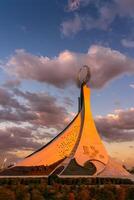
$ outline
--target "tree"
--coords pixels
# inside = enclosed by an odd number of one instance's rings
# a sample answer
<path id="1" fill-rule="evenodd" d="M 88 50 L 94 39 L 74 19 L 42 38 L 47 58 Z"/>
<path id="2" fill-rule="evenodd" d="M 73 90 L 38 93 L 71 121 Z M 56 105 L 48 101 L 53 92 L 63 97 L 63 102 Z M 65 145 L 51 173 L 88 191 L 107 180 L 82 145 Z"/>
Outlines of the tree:
<path id="1" fill-rule="evenodd" d="M 69 195 L 68 200 L 75 200 L 75 196 L 73 192 L 70 192 Z"/>
<path id="2" fill-rule="evenodd" d="M 134 187 L 131 187 L 127 189 L 127 191 L 126 200 L 134 200 Z"/>
<path id="3" fill-rule="evenodd" d="M 89 190 L 85 188 L 82 188 L 78 194 L 78 200 L 84 199 L 85 200 L 89 200 L 90 196 L 89 194 Z"/>
<path id="4" fill-rule="evenodd" d="M 116 199 L 112 191 L 111 191 L 107 188 L 103 188 L 99 189 L 97 194 L 96 195 L 96 200 L 116 200 Z"/>
<path id="5" fill-rule="evenodd" d="M 15 200 L 16 198 L 15 197 L 15 193 L 9 189 L 7 188 L 2 188 L 4 187 L 0 188 L 0 200 Z"/>
<path id="6" fill-rule="evenodd" d="M 34 188 L 31 192 L 31 200 L 44 200 L 44 198 L 40 192 L 39 190 L 35 189 Z"/>

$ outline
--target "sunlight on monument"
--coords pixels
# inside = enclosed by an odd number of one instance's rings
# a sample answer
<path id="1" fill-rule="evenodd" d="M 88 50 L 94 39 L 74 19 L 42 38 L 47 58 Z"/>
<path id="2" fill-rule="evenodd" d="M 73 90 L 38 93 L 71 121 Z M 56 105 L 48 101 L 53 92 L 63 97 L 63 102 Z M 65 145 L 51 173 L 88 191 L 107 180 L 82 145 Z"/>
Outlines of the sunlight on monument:
<path id="1" fill-rule="evenodd" d="M 40 175 L 49 176 L 55 174 L 62 178 L 63 177 L 83 177 L 87 176 L 98 177 L 117 177 L 121 178 L 126 177 L 130 177 L 130 175 L 122 166 L 111 159 L 106 150 L 103 144 L 95 125 L 94 121 L 92 117 L 92 113 L 90 103 L 90 89 L 87 85 L 87 82 L 89 82 L 90 76 L 90 71 L 87 66 L 83 66 L 80 70 L 78 76 L 78 80 L 80 87 L 80 91 L 79 112 L 73 120 L 63 131 L 47 144 L 35 152 L 25 158 L 19 162 L 15 165 L 1 172 L 1 175 L 19 175 Z"/>

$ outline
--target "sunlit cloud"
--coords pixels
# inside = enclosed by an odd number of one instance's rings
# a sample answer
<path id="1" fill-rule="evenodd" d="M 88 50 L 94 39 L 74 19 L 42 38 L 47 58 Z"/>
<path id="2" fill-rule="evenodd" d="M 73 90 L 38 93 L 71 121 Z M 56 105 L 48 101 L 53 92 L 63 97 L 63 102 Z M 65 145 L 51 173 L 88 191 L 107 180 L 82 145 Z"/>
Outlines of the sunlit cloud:
<path id="1" fill-rule="evenodd" d="M 77 75 L 80 67 L 86 64 L 90 67 L 91 74 L 90 85 L 93 88 L 101 88 L 107 84 L 108 82 L 125 74 L 130 74 L 134 73 L 134 59 L 130 58 L 116 50 L 107 47 L 96 45 L 91 45 L 87 53 L 77 53 L 66 50 L 62 52 L 56 57 L 50 58 L 43 56 L 38 56 L 30 54 L 23 50 L 17 50 L 15 54 L 9 59 L 5 65 L 4 69 L 9 73 L 15 75 L 19 79 L 35 80 L 41 82 L 47 83 L 59 88 L 63 88 L 68 85 L 76 82 Z"/>
<path id="2" fill-rule="evenodd" d="M 112 113 L 111 113 L 106 116 L 97 116 L 95 120 L 96 122 L 97 127 L 100 133 L 105 140 L 111 142 L 117 142 L 130 141 L 134 140 L 134 108 L 131 108 L 127 110 L 116 110 Z"/>

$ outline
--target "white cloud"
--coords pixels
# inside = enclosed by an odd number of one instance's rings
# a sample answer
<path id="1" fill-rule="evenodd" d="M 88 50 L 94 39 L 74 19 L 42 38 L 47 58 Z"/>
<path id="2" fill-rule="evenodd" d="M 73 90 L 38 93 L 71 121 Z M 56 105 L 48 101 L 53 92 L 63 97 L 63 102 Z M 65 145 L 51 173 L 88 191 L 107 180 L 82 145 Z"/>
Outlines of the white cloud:
<path id="1" fill-rule="evenodd" d="M 62 22 L 61 31 L 65 36 L 70 36 L 71 34 L 75 34 L 82 30 L 83 29 L 89 30 L 94 29 L 98 29 L 107 30 L 115 19 L 117 17 L 115 16 L 123 17 L 127 17 L 133 18 L 134 16 L 134 0 L 115 0 L 112 2 L 103 2 L 103 5 L 99 0 L 96 2 L 97 1 L 87 0 L 70 0 L 68 3 L 68 10 L 71 11 L 75 11 L 79 9 L 83 6 L 88 6 L 91 2 L 95 4 L 99 17 L 97 18 L 92 16 L 90 12 L 85 12 L 85 14 L 79 14 L 77 12 L 77 20 L 75 15 L 73 18 L 72 18 Z M 79 20 L 79 27 L 77 24 Z"/>
<path id="2" fill-rule="evenodd" d="M 129 86 L 134 89 L 134 84 L 130 84 Z"/>
<path id="3" fill-rule="evenodd" d="M 99 9 L 99 16 L 98 18 L 94 18 L 87 13 L 84 15 L 78 14 L 78 13 L 74 15 L 74 17 L 65 21 L 62 22 L 61 27 L 61 31 L 63 35 L 68 36 L 76 34 L 83 29 L 87 30 L 96 29 L 107 30 L 107 29 L 111 24 L 114 19 L 116 14 L 117 14 L 117 11 L 114 6 L 111 5 L 110 7 L 108 6 L 104 6 Z"/>
<path id="4" fill-rule="evenodd" d="M 68 10 L 71 11 L 77 10 L 80 6 L 80 1 L 82 0 L 68 0 Z"/>
<path id="5" fill-rule="evenodd" d="M 87 53 L 77 53 L 66 50 L 62 52 L 56 57 L 50 58 L 43 56 L 36 56 L 26 52 L 23 50 L 17 50 L 15 54 L 9 59 L 5 65 L 5 68 L 8 72 L 17 76 L 17 78 L 25 79 L 34 80 L 41 82 L 45 82 L 53 85 L 57 87 L 62 88 L 68 84 L 71 84 L 72 82 L 76 82 L 76 79 L 79 68 L 84 65 L 88 65 L 90 67 L 91 75 L 90 86 L 94 88 L 101 88 L 110 81 L 124 74 L 130 74 L 134 73 L 134 60 L 126 56 L 118 51 L 112 49 L 97 45 L 91 45 Z"/>
<path id="6" fill-rule="evenodd" d="M 124 47 L 130 48 L 134 48 L 134 41 L 133 40 L 123 39 L 122 38 L 121 43 Z"/>
<path id="7" fill-rule="evenodd" d="M 93 0 L 68 0 L 68 11 L 73 11 L 77 10 L 82 6 L 86 6 Z"/>
<path id="8" fill-rule="evenodd" d="M 67 21 L 64 21 L 61 25 L 61 31 L 64 36 L 74 35 L 75 34 L 81 30 L 82 28 L 82 21 L 78 14 L 74 16 L 74 18 Z"/>

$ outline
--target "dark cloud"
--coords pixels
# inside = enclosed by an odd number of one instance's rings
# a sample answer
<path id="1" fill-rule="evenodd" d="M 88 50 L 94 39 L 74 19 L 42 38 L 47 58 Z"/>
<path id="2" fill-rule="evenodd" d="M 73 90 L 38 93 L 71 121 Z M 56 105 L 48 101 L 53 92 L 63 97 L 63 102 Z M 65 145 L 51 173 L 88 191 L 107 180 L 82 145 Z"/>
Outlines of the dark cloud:
<path id="1" fill-rule="evenodd" d="M 54 97 L 53 97 L 46 93 L 37 93 L 25 92 L 25 93 L 17 89 L 13 91 L 15 92 L 15 94 L 20 96 L 26 99 L 30 108 L 33 113 L 36 113 L 37 119 L 33 122 L 34 124 L 43 125 L 47 127 L 53 127 L 58 129 L 62 129 L 66 124 L 65 120 L 69 114 L 68 113 L 65 107 L 61 106 L 57 103 L 57 99 Z"/>
<path id="2" fill-rule="evenodd" d="M 24 110 L 25 111 L 17 110 L 13 111 L 12 109 L 0 109 L 0 122 L 10 121 L 13 122 L 17 123 L 26 122 L 32 122 L 33 120 L 37 120 L 38 118 L 37 114 L 33 112 Z"/>
<path id="3" fill-rule="evenodd" d="M 10 79 L 12 80 L 7 80 L 3 85 L 4 87 L 9 88 L 15 88 L 21 85 L 21 81 L 18 79 Z"/>
<path id="4" fill-rule="evenodd" d="M 64 97 L 64 104 L 66 104 L 68 106 L 73 106 L 73 102 L 72 99 L 71 99 L 68 97 Z"/>
<path id="5" fill-rule="evenodd" d="M 8 165 L 18 160 L 22 157 L 24 157 L 30 153 L 36 150 L 45 144 L 45 142 L 46 142 L 52 139 L 53 136 L 48 132 L 42 129 L 42 130 L 38 129 L 38 127 L 37 127 L 33 129 L 33 126 L 23 128 L 23 127 L 18 126 L 8 127 L 8 126 L 5 128 L 0 128 L 0 141 L 3 141 L 1 142 L 0 143 L 0 166 L 2 166 L 5 158 L 7 160 L 5 164 Z M 23 155 L 24 152 L 26 155 Z M 43 142 L 44 140 L 44 144 Z"/>
<path id="6" fill-rule="evenodd" d="M 13 55 L 6 65 L 6 69 L 11 73 L 22 79 L 28 79 L 28 80 L 32 79 L 41 82 L 45 82 L 53 85 L 57 87 L 61 88 L 76 81 L 77 74 L 80 67 L 86 64 L 90 67 L 91 75 L 90 86 L 94 88 L 100 88 L 107 84 L 110 81 L 122 75 L 126 74 L 130 74 L 134 73 L 134 60 L 117 51 L 101 46 L 96 45 L 92 45 L 87 53 L 83 54 L 76 53 L 68 51 L 65 51 L 59 54 L 59 56 L 54 58 L 43 57 L 43 56 L 39 57 L 28 53 L 23 50 L 18 50 L 14 56 Z"/>
<path id="7" fill-rule="evenodd" d="M 32 132 L 30 128 L 30 127 L 25 128 L 21 127 L 19 127 L 13 126 L 15 127 L 10 127 L 6 128 L 6 132 L 10 134 L 12 136 L 13 133 L 13 137 L 29 138 L 30 138 L 34 137 L 32 136 Z"/>
<path id="8" fill-rule="evenodd" d="M 130 141 L 134 140 L 134 108 L 132 108 L 128 110 L 118 110 L 113 113 L 115 114 L 110 114 L 106 116 L 103 117 L 103 116 L 98 117 L 95 119 L 97 127 L 100 133 L 104 138 L 106 140 L 110 142 L 115 142 Z"/>
<path id="9" fill-rule="evenodd" d="M 3 88 L 0 88 L 0 105 L 7 108 L 12 108 L 10 107 L 17 108 L 21 108 L 19 109 L 23 108 L 21 109 L 25 108 L 23 106 L 19 104 L 19 102 L 15 99 L 13 94 L 7 90 Z"/>
<path id="10" fill-rule="evenodd" d="M 132 145 L 129 146 L 130 149 L 134 148 L 134 146 Z"/>
<path id="11" fill-rule="evenodd" d="M 41 144 L 36 141 L 35 142 L 31 136 L 31 132 L 27 129 L 21 128 L 12 127 L 14 128 L 8 128 L 4 130 L 0 129 L 0 141 L 3 141 L 0 144 L 0 148 L 3 152 L 6 151 L 12 151 L 17 149 L 21 150 L 22 149 L 28 150 L 31 149 L 31 150 L 39 148 L 40 145 Z"/>
<path id="12" fill-rule="evenodd" d="M 58 104 L 56 98 L 46 93 L 40 93 L 24 92 L 16 88 L 12 89 L 12 93 L 5 89 L 1 88 L 0 89 L 0 105 L 2 106 L 0 109 L 0 122 L 4 122 L 8 121 L 16 123 L 28 122 L 32 124 L 34 126 L 45 126 L 49 128 L 51 127 L 55 128 L 59 130 L 63 129 L 67 122 L 66 119 L 69 115 L 65 107 Z M 23 98 L 23 102 L 25 102 L 25 106 L 21 105 L 15 97 Z"/>

